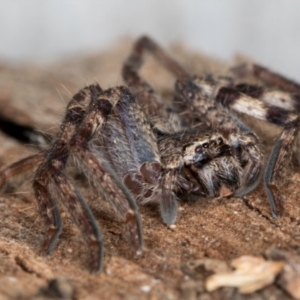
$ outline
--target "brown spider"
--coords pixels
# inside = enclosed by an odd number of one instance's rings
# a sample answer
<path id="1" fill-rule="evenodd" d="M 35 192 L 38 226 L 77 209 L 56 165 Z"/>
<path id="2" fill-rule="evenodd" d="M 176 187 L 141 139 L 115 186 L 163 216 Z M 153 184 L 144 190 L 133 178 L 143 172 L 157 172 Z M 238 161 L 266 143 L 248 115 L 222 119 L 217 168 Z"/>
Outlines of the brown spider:
<path id="1" fill-rule="evenodd" d="M 143 236 L 136 200 L 141 203 L 154 202 L 159 204 L 163 221 L 169 225 L 176 221 L 177 211 L 177 197 L 183 194 L 193 194 L 202 197 L 214 197 L 241 196 L 251 191 L 257 186 L 263 171 L 263 158 L 258 145 L 258 137 L 231 110 L 236 110 L 284 127 L 272 150 L 264 178 L 265 187 L 274 218 L 280 210 L 279 194 L 275 185 L 285 158 L 293 144 L 298 131 L 299 117 L 293 113 L 288 111 L 289 107 L 280 108 L 274 97 L 257 87 L 242 84 L 236 85 L 231 78 L 192 77 L 149 38 L 143 37 L 137 41 L 123 68 L 123 78 L 130 88 L 122 86 L 103 91 L 98 84 L 88 86 L 78 92 L 69 102 L 60 130 L 46 151 L 19 161 L 4 169 L 0 174 L 0 186 L 16 175 L 37 167 L 33 183 L 33 187 L 39 208 L 48 232 L 42 247 L 42 253 L 48 254 L 52 251 L 62 230 L 62 223 L 57 205 L 58 201 L 62 202 L 79 228 L 90 249 L 91 257 L 91 271 L 96 272 L 102 269 L 103 242 L 97 223 L 89 207 L 80 193 L 63 173 L 68 160 L 72 158 L 112 204 L 127 226 L 132 246 L 137 252 L 143 250 Z M 139 75 L 145 51 L 152 53 L 159 61 L 177 77 L 174 102 L 169 106 L 163 100 Z M 295 86 L 300 92 L 299 86 L 255 64 L 252 68 L 245 66 L 234 69 L 234 74 L 242 75 L 251 72 L 263 79 L 291 92 L 296 92 L 288 87 Z M 289 104 L 296 97 L 282 91 L 280 95 L 284 94 Z"/>

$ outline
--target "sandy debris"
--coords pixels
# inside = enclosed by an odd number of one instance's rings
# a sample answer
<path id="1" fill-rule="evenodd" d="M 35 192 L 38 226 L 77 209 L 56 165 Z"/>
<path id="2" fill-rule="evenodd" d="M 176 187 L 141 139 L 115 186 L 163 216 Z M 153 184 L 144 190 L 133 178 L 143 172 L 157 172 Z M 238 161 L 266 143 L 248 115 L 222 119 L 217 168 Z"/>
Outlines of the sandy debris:
<path id="1" fill-rule="evenodd" d="M 273 283 L 276 277 L 283 269 L 286 264 L 282 261 L 266 261 L 263 257 L 247 256 L 242 256 L 232 261 L 231 266 L 236 270 L 229 272 L 223 272 L 212 275 L 208 277 L 205 283 L 206 290 L 210 292 L 215 290 L 221 287 L 237 287 L 240 293 L 246 294 L 248 293 L 252 293 L 263 288 L 268 285 Z"/>
<path id="2" fill-rule="evenodd" d="M 295 299 L 300 299 L 300 256 L 295 254 L 291 252 L 284 251 L 274 248 L 272 248 L 267 254 L 268 258 L 273 259 L 279 260 L 283 260 L 285 263 L 284 267 L 280 275 L 278 280 L 278 284 L 288 293 Z"/>

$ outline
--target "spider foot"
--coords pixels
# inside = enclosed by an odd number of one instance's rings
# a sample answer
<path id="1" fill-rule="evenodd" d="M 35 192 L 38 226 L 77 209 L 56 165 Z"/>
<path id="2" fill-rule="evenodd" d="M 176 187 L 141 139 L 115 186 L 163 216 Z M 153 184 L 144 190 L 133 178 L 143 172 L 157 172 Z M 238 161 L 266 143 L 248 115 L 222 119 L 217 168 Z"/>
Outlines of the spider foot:
<path id="1" fill-rule="evenodd" d="M 46 256 L 50 255 L 56 245 L 58 241 L 58 239 L 62 231 L 62 226 L 60 227 L 52 227 L 48 228 L 48 231 L 46 237 L 43 242 L 40 251 L 40 255 L 42 256 Z"/>
<path id="2" fill-rule="evenodd" d="M 160 209 L 162 218 L 165 224 L 170 225 L 174 224 L 176 221 L 177 217 L 178 205 L 176 199 L 175 200 L 172 196 L 170 197 L 164 197 L 160 203 Z"/>
<path id="3" fill-rule="evenodd" d="M 103 257 L 104 251 L 103 242 L 98 240 L 90 240 L 88 244 L 89 248 L 90 256 L 90 272 L 95 274 L 101 272 L 103 267 Z"/>
<path id="4" fill-rule="evenodd" d="M 275 219 L 278 219 L 278 217 L 283 215 L 283 207 L 282 202 L 280 198 L 280 194 L 278 189 L 275 183 L 271 183 L 267 185 L 266 190 L 268 198 L 269 204 L 270 204 L 272 217 Z"/>
<path id="5" fill-rule="evenodd" d="M 143 236 L 141 228 L 137 225 L 141 223 L 140 219 L 139 214 L 133 211 L 134 210 L 129 210 L 129 211 L 126 216 L 126 221 L 125 221 L 127 228 L 127 230 L 131 247 L 136 253 L 137 254 L 141 254 L 143 250 Z"/>

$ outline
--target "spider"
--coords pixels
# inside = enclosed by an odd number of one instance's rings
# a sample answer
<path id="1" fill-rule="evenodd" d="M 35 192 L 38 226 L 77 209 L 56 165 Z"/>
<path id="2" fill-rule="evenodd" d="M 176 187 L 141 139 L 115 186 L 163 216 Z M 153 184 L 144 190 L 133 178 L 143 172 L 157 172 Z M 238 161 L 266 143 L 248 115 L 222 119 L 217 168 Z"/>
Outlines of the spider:
<path id="1" fill-rule="evenodd" d="M 299 117 L 286 106 L 279 108 L 277 93 L 271 93 L 250 85 L 235 84 L 233 79 L 224 77 L 215 79 L 210 76 L 197 77 L 191 75 L 175 61 L 167 55 L 161 47 L 148 37 L 142 37 L 135 44 L 122 70 L 124 80 L 128 86 L 121 86 L 104 90 L 96 83 L 82 89 L 70 100 L 59 131 L 45 151 L 21 160 L 7 167 L 0 172 L 0 186 L 17 175 L 36 168 L 33 183 L 33 187 L 40 213 L 44 220 L 47 233 L 41 249 L 44 255 L 50 254 L 56 244 L 62 229 L 62 223 L 57 203 L 62 202 L 79 228 L 89 248 L 91 257 L 90 268 L 93 273 L 101 271 L 103 263 L 103 240 L 97 222 L 84 198 L 64 173 L 67 162 L 72 161 L 78 166 L 109 201 L 125 223 L 132 248 L 136 251 L 143 251 L 143 238 L 141 221 L 136 203 L 146 203 L 153 202 L 159 205 L 163 222 L 170 225 L 175 223 L 177 216 L 178 197 L 188 193 L 203 198 L 241 196 L 250 192 L 258 185 L 264 170 L 263 156 L 259 147 L 259 140 L 256 134 L 234 114 L 234 110 L 271 122 L 283 127 L 282 132 L 275 143 L 267 165 L 264 177 L 264 183 L 273 216 L 276 217 L 281 210 L 278 191 L 275 184 L 280 174 L 280 170 L 298 132 Z M 150 53 L 177 78 L 173 103 L 168 103 L 138 74 L 146 52 Z M 258 65 L 237 67 L 233 71 L 236 77 L 241 77 L 251 72 L 263 79 L 277 85 L 287 92 L 280 91 L 280 96 L 285 96 L 289 104 L 294 99 L 289 92 L 295 92 L 289 88 L 298 85 Z"/>

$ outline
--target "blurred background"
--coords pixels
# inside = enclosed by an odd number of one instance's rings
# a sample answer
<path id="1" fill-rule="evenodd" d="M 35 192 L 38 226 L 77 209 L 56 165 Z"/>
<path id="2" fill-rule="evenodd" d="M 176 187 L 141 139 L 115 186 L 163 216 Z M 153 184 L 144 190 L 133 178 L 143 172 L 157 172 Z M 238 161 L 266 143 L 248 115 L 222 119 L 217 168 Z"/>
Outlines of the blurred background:
<path id="1" fill-rule="evenodd" d="M 0 0 L 0 60 L 16 63 L 36 61 L 40 62 L 60 59 L 80 53 L 87 53 L 109 48 L 117 40 L 125 36 L 135 37 L 144 34 L 150 35 L 165 46 L 176 41 L 180 41 L 188 47 L 222 59 L 228 60 L 238 53 L 248 55 L 264 65 L 300 81 L 300 1 L 294 0 L 184 0 L 125 0 L 111 0 L 107 1 L 85 0 L 78 1 L 72 0 Z"/>

